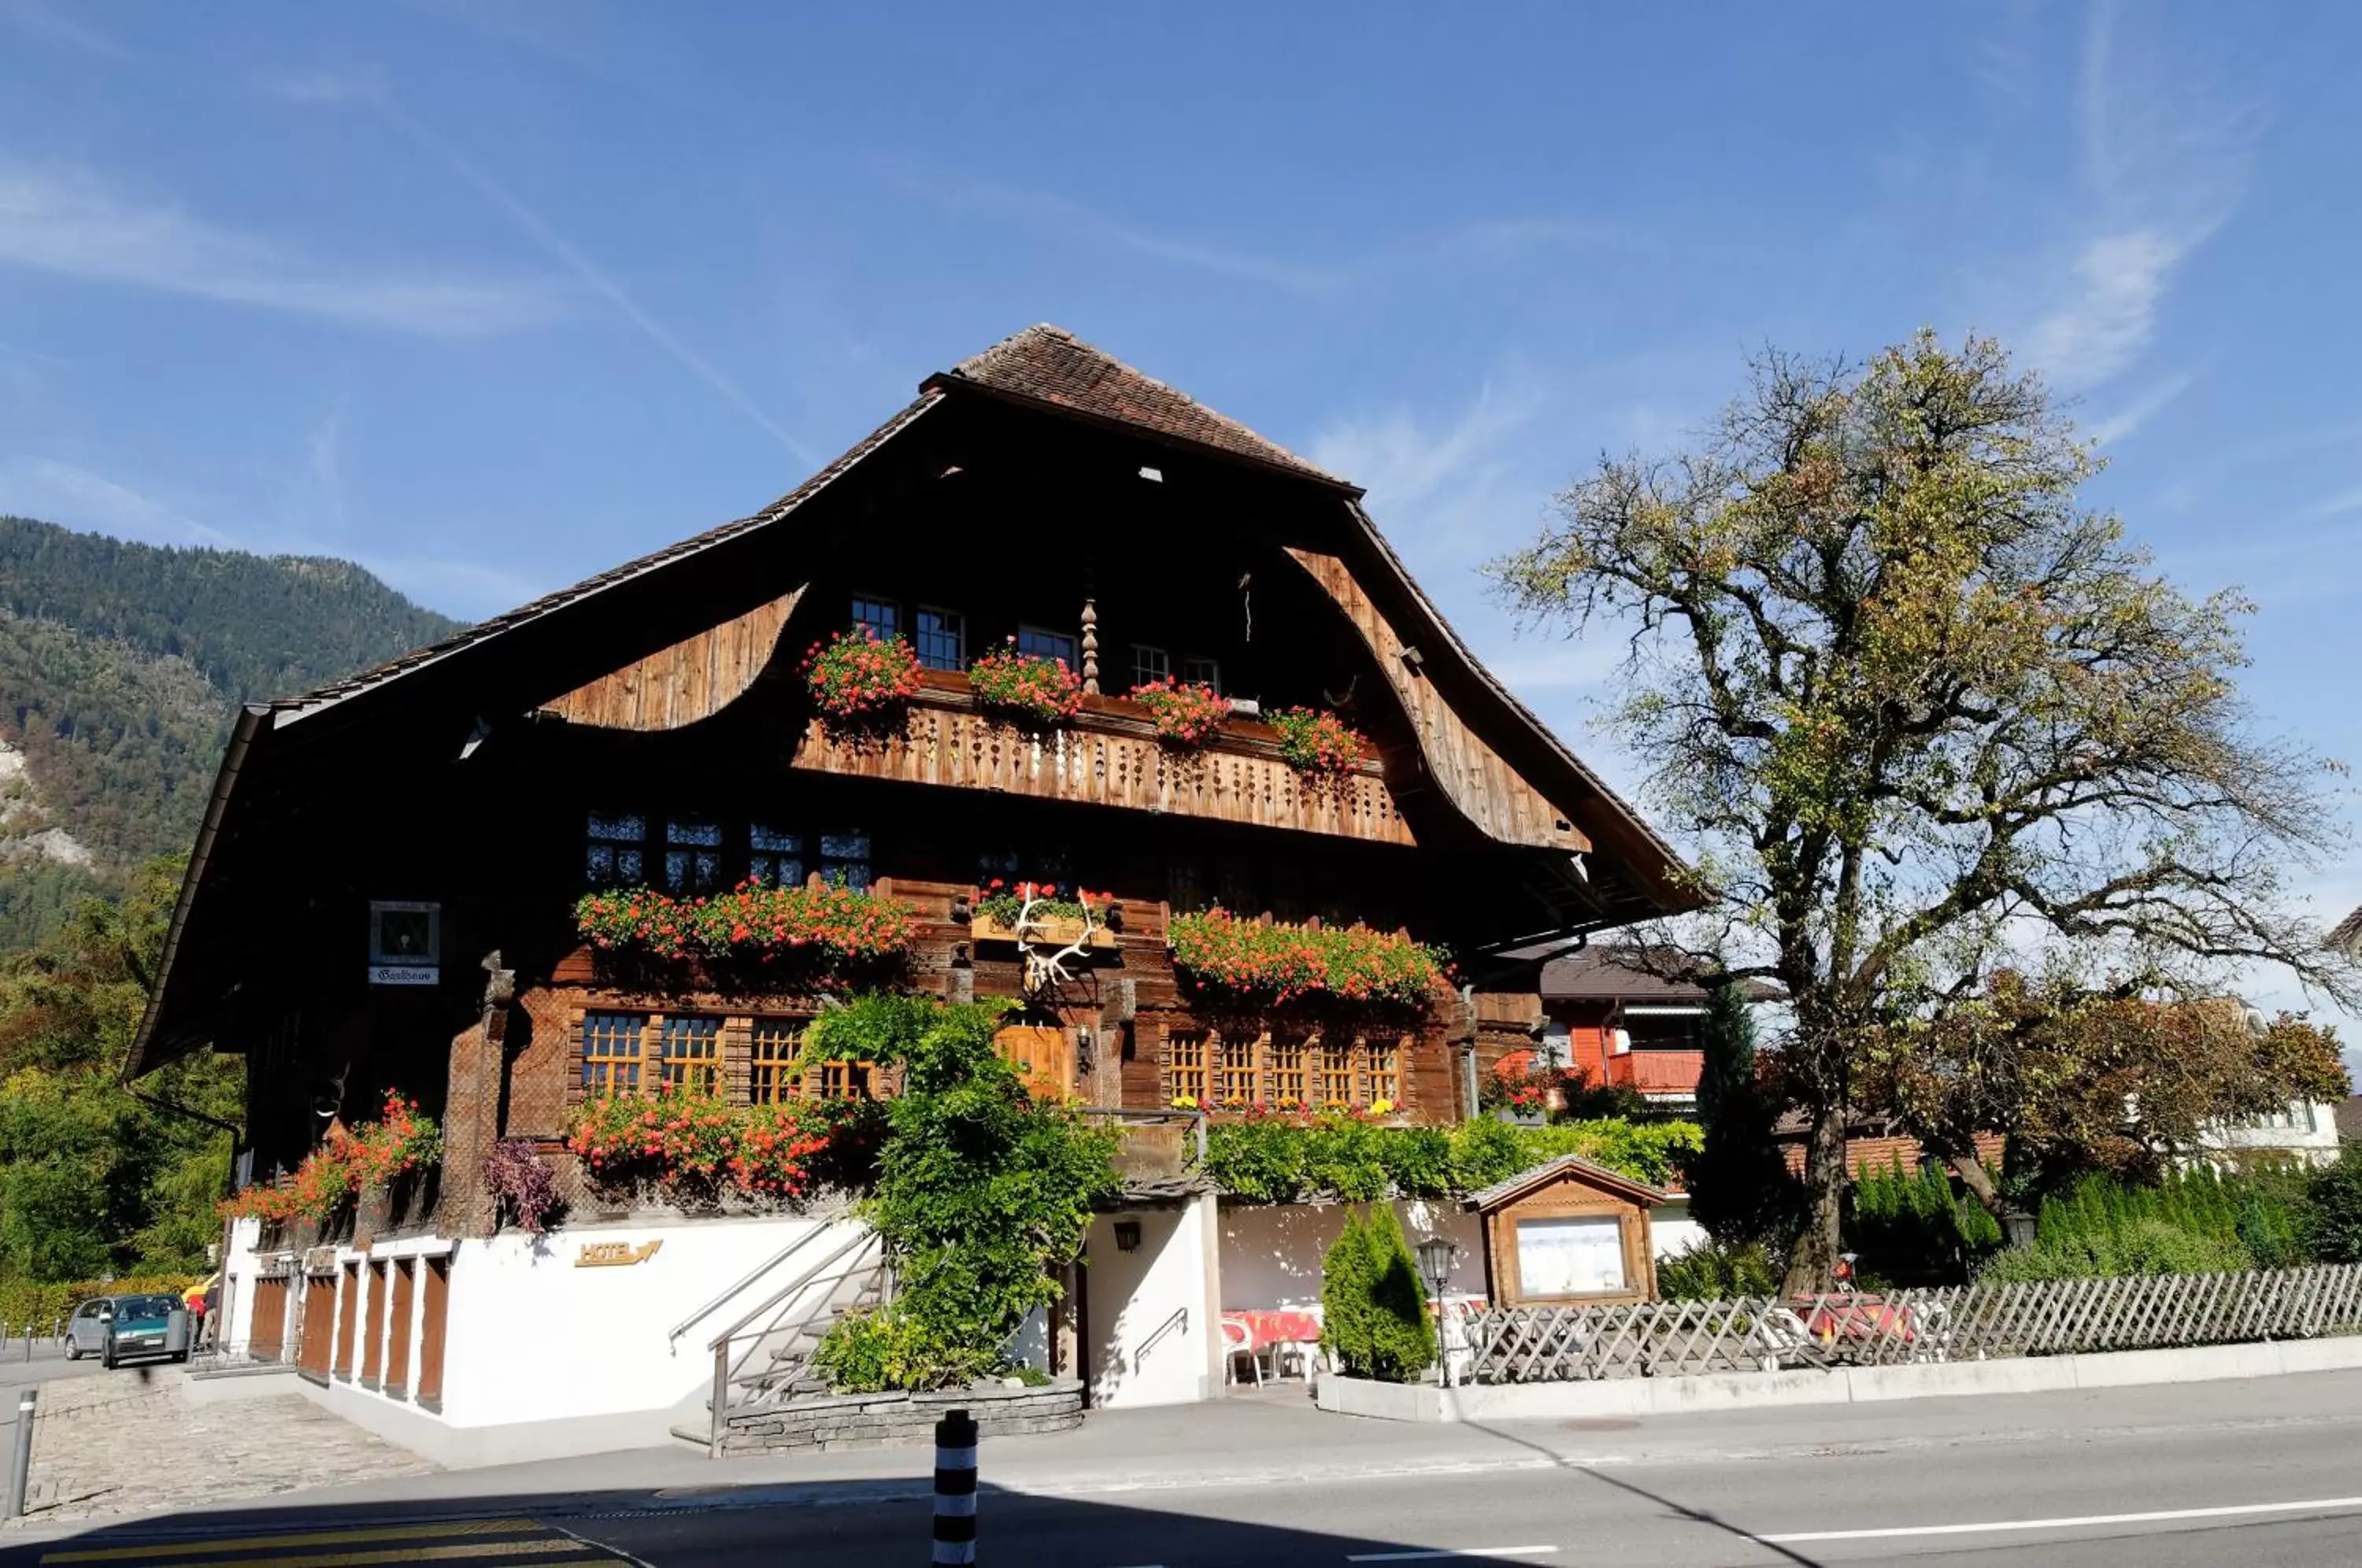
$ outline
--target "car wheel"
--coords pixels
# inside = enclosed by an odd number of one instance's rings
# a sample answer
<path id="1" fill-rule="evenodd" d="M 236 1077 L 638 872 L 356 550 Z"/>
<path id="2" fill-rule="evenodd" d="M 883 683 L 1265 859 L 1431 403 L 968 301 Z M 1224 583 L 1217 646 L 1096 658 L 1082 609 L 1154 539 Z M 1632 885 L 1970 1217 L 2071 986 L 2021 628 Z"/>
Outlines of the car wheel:
<path id="1" fill-rule="evenodd" d="M 65 1348 L 65 1359 L 70 1362 L 80 1361 L 83 1353 L 77 1341 L 69 1336 Z"/>

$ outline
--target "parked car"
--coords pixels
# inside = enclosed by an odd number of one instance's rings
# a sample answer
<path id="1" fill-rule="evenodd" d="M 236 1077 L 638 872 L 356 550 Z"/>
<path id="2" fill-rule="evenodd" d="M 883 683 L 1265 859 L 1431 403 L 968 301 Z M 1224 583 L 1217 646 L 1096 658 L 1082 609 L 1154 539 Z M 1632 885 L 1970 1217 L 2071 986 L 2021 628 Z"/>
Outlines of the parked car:
<path id="1" fill-rule="evenodd" d="M 180 1298 L 170 1295 L 127 1295 L 94 1298 L 82 1305 L 68 1321 L 66 1353 L 69 1361 L 97 1353 L 105 1366 L 112 1369 L 126 1359 L 167 1356 L 175 1361 L 187 1360 L 190 1331 L 189 1316 Z"/>

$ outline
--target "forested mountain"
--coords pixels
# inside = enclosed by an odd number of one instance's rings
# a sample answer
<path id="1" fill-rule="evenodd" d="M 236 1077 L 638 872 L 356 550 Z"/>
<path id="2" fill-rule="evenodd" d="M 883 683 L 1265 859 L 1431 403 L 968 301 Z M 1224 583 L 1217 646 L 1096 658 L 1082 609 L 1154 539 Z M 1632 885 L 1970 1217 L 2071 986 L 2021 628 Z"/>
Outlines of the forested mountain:
<path id="1" fill-rule="evenodd" d="M 117 1079 L 176 893 L 180 865 L 195 834 L 238 702 L 304 690 L 456 631 L 458 624 L 413 604 L 358 567 L 341 561 L 151 547 L 0 516 L 0 1289 L 136 1272 L 204 1270 L 207 1245 L 221 1234 L 214 1206 L 228 1188 L 232 1123 L 242 1111 L 242 1060 L 202 1052 L 150 1076 L 137 1099 Z"/>
<path id="2" fill-rule="evenodd" d="M 185 851 L 193 836 L 238 702 L 302 690 L 455 632 L 459 624 L 414 604 L 359 567 L 337 560 L 141 546 L 16 517 L 0 517 L 0 951 L 23 947 L 58 930 L 83 895 L 119 891 L 131 869 L 151 856 Z"/>

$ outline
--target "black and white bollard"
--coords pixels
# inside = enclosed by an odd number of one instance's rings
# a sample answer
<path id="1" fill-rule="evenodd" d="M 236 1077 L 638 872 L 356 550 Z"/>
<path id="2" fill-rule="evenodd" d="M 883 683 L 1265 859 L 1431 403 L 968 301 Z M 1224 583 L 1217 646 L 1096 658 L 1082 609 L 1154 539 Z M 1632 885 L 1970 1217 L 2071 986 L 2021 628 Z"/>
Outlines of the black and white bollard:
<path id="1" fill-rule="evenodd" d="M 37 1386 L 21 1389 L 17 1408 L 12 1456 L 6 1485 L 5 1512 L 0 1512 L 0 1518 L 15 1518 L 22 1516 L 27 1499 L 34 1420 L 39 1391 Z"/>
<path id="2" fill-rule="evenodd" d="M 954 1409 L 936 1422 L 933 1547 L 932 1563 L 939 1565 L 964 1565 L 976 1563 L 977 1441 L 979 1430 L 966 1409 Z"/>

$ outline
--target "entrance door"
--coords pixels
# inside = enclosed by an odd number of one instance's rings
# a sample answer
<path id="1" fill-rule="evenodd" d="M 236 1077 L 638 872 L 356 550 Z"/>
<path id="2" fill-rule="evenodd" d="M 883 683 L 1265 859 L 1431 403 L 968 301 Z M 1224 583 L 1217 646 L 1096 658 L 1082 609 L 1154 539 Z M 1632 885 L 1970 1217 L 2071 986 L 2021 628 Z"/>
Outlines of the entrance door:
<path id="1" fill-rule="evenodd" d="M 996 1036 L 996 1050 L 1015 1066 L 1034 1098 L 1062 1099 L 1074 1096 L 1076 1087 L 1076 1055 L 1071 1034 L 1062 1027 L 1017 1025 L 1002 1029 Z"/>

